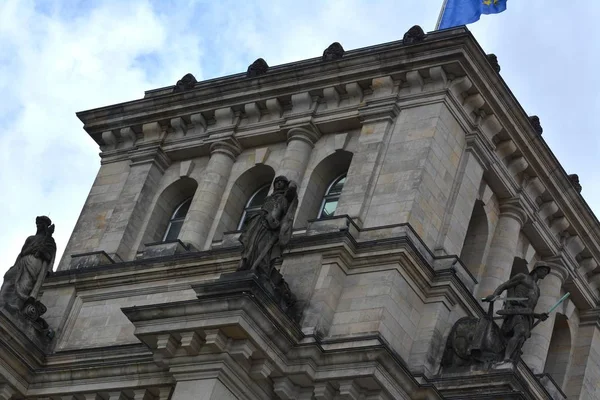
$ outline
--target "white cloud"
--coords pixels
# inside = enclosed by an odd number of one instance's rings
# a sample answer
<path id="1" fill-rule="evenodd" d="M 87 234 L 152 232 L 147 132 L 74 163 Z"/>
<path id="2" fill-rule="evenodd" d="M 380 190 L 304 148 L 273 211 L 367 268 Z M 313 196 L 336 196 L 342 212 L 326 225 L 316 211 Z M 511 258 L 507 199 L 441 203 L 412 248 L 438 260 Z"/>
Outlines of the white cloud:
<path id="1" fill-rule="evenodd" d="M 74 112 L 142 97 L 144 90 L 172 83 L 188 69 L 200 76 L 200 49 L 197 36 L 185 32 L 167 16 L 159 15 L 147 1 L 128 2 L 106 1 L 94 9 L 67 20 L 59 18 L 60 9 L 55 9 L 56 15 L 46 15 L 36 10 L 33 1 L 10 1 L 0 4 L 0 43 L 5 52 L 0 61 L 2 70 L 0 109 L 10 111 L 0 115 L 3 129 L 0 135 L 0 186 L 4 192 L 0 199 L 0 206 L 3 211 L 3 227 L 0 233 L 0 254 L 4 255 L 0 271 L 6 270 L 17 255 L 26 237 L 35 232 L 35 215 L 49 214 L 57 226 L 55 236 L 61 254 L 99 167 L 98 147 L 85 132 Z M 151 57 L 157 65 L 149 74 L 149 64 L 135 61 L 141 57 Z"/>

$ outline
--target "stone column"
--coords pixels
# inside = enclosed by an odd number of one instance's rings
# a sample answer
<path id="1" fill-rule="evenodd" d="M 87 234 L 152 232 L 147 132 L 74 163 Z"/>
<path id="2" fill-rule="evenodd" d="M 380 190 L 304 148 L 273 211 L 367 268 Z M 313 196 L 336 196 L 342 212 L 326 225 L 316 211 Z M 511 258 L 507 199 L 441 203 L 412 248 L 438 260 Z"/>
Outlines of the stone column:
<path id="1" fill-rule="evenodd" d="M 233 137 L 227 140 L 215 142 L 210 147 L 211 154 L 210 159 L 203 174 L 203 179 L 201 180 L 192 200 L 190 207 L 183 224 L 179 239 L 186 244 L 190 244 L 199 250 L 203 249 L 216 212 L 220 202 L 234 162 L 241 151 L 241 147 Z"/>
<path id="2" fill-rule="evenodd" d="M 523 352 L 522 358 L 535 374 L 543 374 L 554 326 L 556 312 L 552 312 L 546 321 L 541 322 L 531 331 L 531 336 L 525 343 L 522 350 Z M 540 296 L 535 311 L 537 313 L 543 313 L 548 311 L 557 302 L 560 297 L 562 286 L 568 275 L 567 270 L 561 265 L 554 264 L 549 275 L 539 282 L 540 292 Z"/>
<path id="3" fill-rule="evenodd" d="M 597 384 L 600 380 L 600 343 L 600 310 L 595 309 L 580 312 L 580 322 L 576 338 L 574 342 L 573 359 L 566 386 L 564 391 L 569 399 L 591 399 L 598 393 L 597 388 Z"/>
<path id="4" fill-rule="evenodd" d="M 289 180 L 293 180 L 300 186 L 315 142 L 320 138 L 320 134 L 315 126 L 311 124 L 292 128 L 287 132 L 288 141 L 285 153 L 282 159 L 277 175 L 281 175 L 286 176 Z"/>
<path id="5" fill-rule="evenodd" d="M 484 297 L 493 293 L 498 286 L 509 279 L 518 243 L 519 233 L 527 218 L 525 212 L 521 207 L 517 199 L 506 202 L 500 206 L 500 215 L 494 233 L 484 271 L 476 293 L 478 298 Z"/>

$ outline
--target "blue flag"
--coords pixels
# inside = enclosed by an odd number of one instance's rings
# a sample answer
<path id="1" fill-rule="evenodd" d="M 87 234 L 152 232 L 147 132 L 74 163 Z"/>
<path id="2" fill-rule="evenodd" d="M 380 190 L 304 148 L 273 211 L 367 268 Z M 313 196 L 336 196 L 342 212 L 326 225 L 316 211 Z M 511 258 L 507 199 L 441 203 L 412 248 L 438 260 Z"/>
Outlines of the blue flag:
<path id="1" fill-rule="evenodd" d="M 478 21 L 480 18 L 481 14 L 496 14 L 505 11 L 507 6 L 507 0 L 448 0 L 442 12 L 442 16 L 439 29 L 444 29 L 472 23 Z"/>

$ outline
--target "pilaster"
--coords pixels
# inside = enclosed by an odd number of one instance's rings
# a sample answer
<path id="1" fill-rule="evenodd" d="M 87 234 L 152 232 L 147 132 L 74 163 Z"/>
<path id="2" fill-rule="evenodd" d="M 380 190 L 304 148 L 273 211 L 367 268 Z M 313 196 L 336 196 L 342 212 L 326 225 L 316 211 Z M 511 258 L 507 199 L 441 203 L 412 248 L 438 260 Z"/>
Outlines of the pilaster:
<path id="1" fill-rule="evenodd" d="M 337 215 L 349 215 L 360 226 L 365 222 L 369 208 L 386 155 L 394 123 L 399 113 L 399 109 L 392 94 L 393 85 L 390 81 L 386 81 L 389 92 L 383 99 L 371 101 L 365 106 L 358 109 L 359 117 L 363 123 L 358 140 L 358 145 L 349 168 L 344 189 L 336 210 Z"/>
<path id="2" fill-rule="evenodd" d="M 170 160 L 158 145 L 153 145 L 130 151 L 130 163 L 129 174 L 115 206 L 106 229 L 97 250 L 102 250 L 114 258 L 125 261 L 132 259 L 137 249 L 133 248 L 135 240 L 140 233 L 144 218 L 158 189 L 163 173 L 170 164 Z"/>

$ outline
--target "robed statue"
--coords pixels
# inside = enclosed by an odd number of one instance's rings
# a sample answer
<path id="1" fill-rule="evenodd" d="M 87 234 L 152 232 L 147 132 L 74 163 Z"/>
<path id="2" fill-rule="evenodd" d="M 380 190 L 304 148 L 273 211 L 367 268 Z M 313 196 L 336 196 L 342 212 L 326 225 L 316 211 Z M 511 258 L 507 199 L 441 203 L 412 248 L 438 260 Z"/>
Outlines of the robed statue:
<path id="1" fill-rule="evenodd" d="M 56 243 L 52 236 L 55 228 L 50 219 L 45 216 L 38 216 L 36 220 L 37 229 L 36 234 L 27 238 L 14 264 L 4 275 L 4 281 L 0 291 L 0 301 L 5 307 L 22 314 L 34 321 L 38 320 L 40 316 L 47 310 L 37 299 L 42 284 L 47 274 L 51 271 L 56 253 Z"/>
<path id="2" fill-rule="evenodd" d="M 465 317 L 458 320 L 453 326 L 448 338 L 442 362 L 442 368 L 452 368 L 468 366 L 475 364 L 491 365 L 492 363 L 517 362 L 521 354 L 522 346 L 531 335 L 531 331 L 539 323 L 548 319 L 548 313 L 535 313 L 535 309 L 540 295 L 539 280 L 545 278 L 551 271 L 550 266 L 543 262 L 538 262 L 529 274 L 521 273 L 515 274 L 512 278 L 498 286 L 492 295 L 485 297 L 482 301 L 489 303 L 487 314 L 483 318 Z M 504 301 L 504 308 L 496 312 L 499 316 L 494 316 L 494 301 Z M 548 312 L 553 310 L 568 297 L 568 293 Z M 504 291 L 508 292 L 506 297 L 499 298 Z M 502 320 L 500 327 L 494 320 Z"/>
<path id="3" fill-rule="evenodd" d="M 273 193 L 266 197 L 260 211 L 251 216 L 239 239 L 243 247 L 241 258 L 238 271 L 251 270 L 270 277 L 276 260 L 281 256 L 282 251 L 291 239 L 293 226 L 293 221 L 298 202 L 297 191 L 297 185 L 283 176 L 277 176 L 273 183 Z"/>

